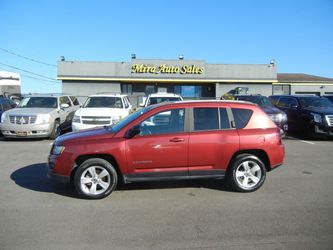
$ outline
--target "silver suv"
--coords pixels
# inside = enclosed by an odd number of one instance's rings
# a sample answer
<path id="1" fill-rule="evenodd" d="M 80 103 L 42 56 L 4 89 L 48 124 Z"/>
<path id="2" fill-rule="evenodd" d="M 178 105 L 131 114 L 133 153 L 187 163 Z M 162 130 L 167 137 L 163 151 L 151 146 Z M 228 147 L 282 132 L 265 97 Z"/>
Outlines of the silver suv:
<path id="1" fill-rule="evenodd" d="M 63 130 L 70 128 L 72 119 L 75 112 L 80 106 L 80 105 L 76 97 L 67 95 L 57 94 L 44 94 L 42 95 L 29 95 L 24 98 L 16 108 L 4 112 L 1 117 L 0 129 L 4 137 L 9 138 L 29 138 L 48 137 L 52 139 L 56 138 L 61 132 Z"/>

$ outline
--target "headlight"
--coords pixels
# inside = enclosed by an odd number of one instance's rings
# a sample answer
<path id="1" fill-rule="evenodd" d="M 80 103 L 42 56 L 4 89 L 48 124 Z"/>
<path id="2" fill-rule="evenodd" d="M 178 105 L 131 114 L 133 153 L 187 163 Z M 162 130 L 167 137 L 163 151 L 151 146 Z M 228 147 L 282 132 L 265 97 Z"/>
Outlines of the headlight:
<path id="1" fill-rule="evenodd" d="M 322 123 L 322 119 L 321 115 L 315 113 L 311 113 L 311 115 L 312 115 L 315 122 L 318 123 Z"/>
<path id="2" fill-rule="evenodd" d="M 36 120 L 36 124 L 50 123 L 49 122 L 50 118 L 50 114 L 38 114 Z"/>
<path id="3" fill-rule="evenodd" d="M 112 124 L 116 124 L 117 123 L 121 120 L 121 116 L 113 116 L 112 119 Z"/>
<path id="4" fill-rule="evenodd" d="M 80 123 L 81 122 L 80 117 L 81 116 L 75 115 L 74 116 L 72 122 L 75 123 Z"/>
<path id="5" fill-rule="evenodd" d="M 270 114 L 269 116 L 271 119 L 272 120 L 275 122 L 278 122 L 279 123 L 287 120 L 287 115 L 284 113 L 280 113 L 278 114 Z"/>
<path id="6" fill-rule="evenodd" d="M 1 121 L 0 122 L 3 123 L 7 120 L 8 117 L 5 112 L 3 113 L 2 113 L 1 117 Z"/>
<path id="7" fill-rule="evenodd" d="M 51 152 L 52 155 L 58 155 L 62 154 L 62 153 L 65 149 L 65 147 L 63 146 L 58 146 L 54 145 Z"/>
<path id="8" fill-rule="evenodd" d="M 287 116 L 286 113 L 281 113 L 277 115 L 277 118 L 280 122 L 285 121 L 287 120 Z"/>

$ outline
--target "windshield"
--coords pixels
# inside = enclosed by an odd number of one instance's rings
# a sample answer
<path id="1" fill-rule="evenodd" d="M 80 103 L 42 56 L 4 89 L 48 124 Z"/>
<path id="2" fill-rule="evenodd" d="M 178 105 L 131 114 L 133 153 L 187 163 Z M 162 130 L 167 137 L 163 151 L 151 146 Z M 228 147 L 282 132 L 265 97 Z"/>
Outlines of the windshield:
<path id="1" fill-rule="evenodd" d="M 150 97 L 148 101 L 147 106 L 150 105 L 159 104 L 157 103 L 166 102 L 170 102 L 181 101 L 181 98 L 179 97 Z"/>
<path id="2" fill-rule="evenodd" d="M 251 102 L 257 104 L 259 107 L 264 108 L 272 108 L 274 107 L 270 100 L 266 97 L 262 96 L 249 96 L 247 97 L 240 97 L 239 100 L 242 100 Z"/>
<path id="3" fill-rule="evenodd" d="M 101 97 L 100 96 L 98 97 L 89 97 L 85 103 L 83 107 L 86 108 L 123 108 L 123 106 L 122 101 L 120 97 L 109 97 L 105 96 Z"/>
<path id="4" fill-rule="evenodd" d="M 145 107 L 133 113 L 121 120 L 119 122 L 112 126 L 108 127 L 108 130 L 112 132 L 116 132 L 120 131 L 120 130 L 131 122 L 139 117 L 143 114 L 147 112 L 153 108 L 151 107 Z"/>
<path id="5" fill-rule="evenodd" d="M 333 106 L 329 101 L 329 100 L 325 98 L 313 97 L 305 97 L 303 98 L 299 98 L 302 108 L 326 108 L 328 107 L 333 108 Z"/>
<path id="6" fill-rule="evenodd" d="M 55 97 L 27 97 L 22 100 L 18 106 L 20 108 L 57 108 L 57 98 Z"/>

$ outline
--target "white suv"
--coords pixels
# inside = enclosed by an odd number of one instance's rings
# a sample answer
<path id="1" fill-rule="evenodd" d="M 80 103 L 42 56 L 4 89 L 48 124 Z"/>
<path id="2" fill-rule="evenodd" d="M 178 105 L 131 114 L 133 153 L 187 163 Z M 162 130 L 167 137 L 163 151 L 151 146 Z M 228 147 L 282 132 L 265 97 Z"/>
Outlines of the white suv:
<path id="1" fill-rule="evenodd" d="M 76 111 L 74 117 L 72 121 L 72 130 L 75 131 L 97 127 L 107 126 L 112 125 L 116 123 L 120 120 L 129 115 L 132 109 L 132 105 L 131 105 L 127 95 L 115 94 L 97 94 L 89 97 L 84 104 L 83 107 Z"/>
<path id="2" fill-rule="evenodd" d="M 146 107 L 150 105 L 157 104 L 163 102 L 170 102 L 181 101 L 184 99 L 179 95 L 171 93 L 154 93 L 149 95 L 148 96 L 140 106 L 142 107 Z"/>

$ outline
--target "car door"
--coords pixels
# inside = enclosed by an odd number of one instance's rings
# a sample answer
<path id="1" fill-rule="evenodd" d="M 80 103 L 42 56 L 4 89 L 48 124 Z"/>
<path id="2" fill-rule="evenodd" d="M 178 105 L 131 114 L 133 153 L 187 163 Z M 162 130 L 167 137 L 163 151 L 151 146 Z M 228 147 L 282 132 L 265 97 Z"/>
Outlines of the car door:
<path id="1" fill-rule="evenodd" d="M 231 110 L 227 108 L 211 107 L 197 107 L 192 110 L 191 115 L 193 122 L 191 125 L 191 132 L 189 138 L 189 176 L 203 175 L 212 176 L 223 176 L 230 160 L 230 156 L 239 149 L 239 137 L 236 129 L 231 127 L 228 113 L 230 114 Z"/>
<path id="2" fill-rule="evenodd" d="M 153 177 L 166 175 L 167 176 L 188 175 L 188 140 L 189 136 L 185 124 L 185 108 L 178 108 L 176 109 L 171 109 L 158 112 L 143 121 L 139 124 L 141 133 L 138 135 L 126 141 L 126 155 L 129 169 L 132 173 L 140 175 L 145 174 Z"/>
<path id="3" fill-rule="evenodd" d="M 60 108 L 59 110 L 60 120 L 64 127 L 70 126 L 72 118 L 71 115 L 72 111 L 73 113 L 72 107 L 73 109 L 72 104 L 69 98 L 70 97 L 65 96 L 61 96 L 59 99 L 59 104 Z M 67 104 L 69 106 L 67 107 L 62 107 L 63 104 Z"/>

